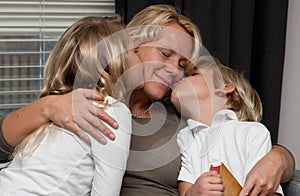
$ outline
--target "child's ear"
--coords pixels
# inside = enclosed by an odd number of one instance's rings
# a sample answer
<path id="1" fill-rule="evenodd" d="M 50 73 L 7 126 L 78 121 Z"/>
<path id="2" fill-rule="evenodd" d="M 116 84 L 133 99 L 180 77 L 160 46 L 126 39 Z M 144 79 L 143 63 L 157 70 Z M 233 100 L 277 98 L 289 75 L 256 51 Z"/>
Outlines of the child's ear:
<path id="1" fill-rule="evenodd" d="M 232 93 L 235 89 L 235 85 L 233 84 L 225 84 L 225 88 L 224 88 L 226 92 L 226 94 L 228 94 Z"/>
<path id="2" fill-rule="evenodd" d="M 215 89 L 215 94 L 220 97 L 224 97 L 228 94 L 232 93 L 235 89 L 235 85 L 231 84 L 225 84 L 223 88 L 221 88 Z"/>

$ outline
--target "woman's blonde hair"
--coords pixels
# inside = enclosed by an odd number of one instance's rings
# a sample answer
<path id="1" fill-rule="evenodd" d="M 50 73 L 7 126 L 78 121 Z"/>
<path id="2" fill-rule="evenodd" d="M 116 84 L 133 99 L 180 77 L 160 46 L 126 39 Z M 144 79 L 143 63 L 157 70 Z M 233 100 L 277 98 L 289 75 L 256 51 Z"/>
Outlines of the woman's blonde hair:
<path id="1" fill-rule="evenodd" d="M 144 9 L 135 15 L 132 20 L 128 23 L 127 28 L 133 30 L 132 34 L 134 35 L 136 46 L 138 46 L 144 43 L 149 42 L 154 40 L 162 29 L 164 27 L 172 23 L 176 23 L 180 25 L 190 36 L 194 38 L 193 41 L 193 52 L 190 59 L 193 59 L 197 56 L 200 50 L 201 46 L 201 37 L 200 32 L 197 26 L 189 19 L 183 15 L 177 12 L 177 11 L 173 6 L 169 5 L 153 5 Z"/>
<path id="2" fill-rule="evenodd" d="M 232 84 L 235 86 L 235 90 L 231 93 L 227 94 L 226 108 L 234 111 L 240 121 L 253 121 L 257 122 L 261 121 L 262 115 L 262 103 L 258 93 L 255 89 L 253 89 L 249 81 L 243 75 L 228 67 L 220 64 L 218 64 L 218 68 L 223 78 L 224 84 Z"/>
<path id="3" fill-rule="evenodd" d="M 106 17 L 90 16 L 81 19 L 76 22 L 65 31 L 53 49 L 46 63 L 44 73 L 44 86 L 39 97 L 44 97 L 48 95 L 61 95 L 71 92 L 73 89 L 81 87 L 95 88 L 100 91 L 104 95 L 110 95 L 117 80 L 125 70 L 127 62 L 125 52 L 128 44 L 127 39 L 124 39 L 125 33 L 121 35 L 113 36 L 113 38 L 105 39 L 114 33 L 119 32 L 125 28 L 120 17 Z M 31 141 L 35 139 L 34 145 L 31 145 L 30 153 L 36 149 L 46 134 L 50 123 L 48 123 L 35 131 L 29 135 L 16 147 L 14 155 L 19 152 Z"/>

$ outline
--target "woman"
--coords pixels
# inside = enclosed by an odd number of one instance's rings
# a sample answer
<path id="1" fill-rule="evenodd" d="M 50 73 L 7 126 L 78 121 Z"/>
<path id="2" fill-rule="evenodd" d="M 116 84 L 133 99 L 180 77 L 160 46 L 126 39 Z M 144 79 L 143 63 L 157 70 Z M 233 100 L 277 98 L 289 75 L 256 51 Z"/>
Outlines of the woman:
<path id="1" fill-rule="evenodd" d="M 130 154 L 122 190 L 122 195 L 140 195 L 140 193 L 146 193 L 149 195 L 162 195 L 166 194 L 173 195 L 177 195 L 177 172 L 180 166 L 179 154 L 176 141 L 176 135 L 180 121 L 176 115 L 173 108 L 162 109 L 160 104 L 151 105 L 153 100 L 162 98 L 162 94 L 169 92 L 168 81 L 164 81 L 153 71 L 160 70 L 147 68 L 151 70 L 144 70 L 145 78 L 149 78 L 149 81 L 144 83 L 145 87 L 134 92 L 135 96 L 131 96 L 129 103 L 129 107 L 132 113 L 135 117 L 133 123 L 132 147 L 134 147 Z M 98 108 L 95 109 L 92 104 L 83 100 L 91 98 L 101 100 L 101 95 L 95 95 L 94 92 L 86 90 L 79 90 L 69 94 L 58 97 L 47 97 L 43 100 L 38 101 L 6 116 L 2 124 L 3 135 L 9 145 L 14 146 L 24 136 L 31 132 L 40 125 L 51 120 L 64 127 L 68 127 L 80 136 L 85 137 L 80 130 L 80 127 L 87 127 L 88 132 L 93 135 L 97 135 L 96 128 L 100 128 L 111 139 L 115 138 L 107 127 L 103 127 L 103 124 L 99 124 L 98 117 L 114 127 L 116 127 L 115 121 Z M 292 156 L 286 149 L 276 146 L 262 161 L 257 164 L 249 175 L 245 185 L 244 192 L 261 193 L 265 194 L 270 192 L 278 185 L 280 180 L 287 181 L 292 175 L 294 163 Z M 164 5 L 154 5 L 146 8 L 137 14 L 129 24 L 128 27 L 132 28 L 140 25 L 159 25 L 163 26 L 174 25 L 172 28 L 178 29 L 181 32 L 185 31 L 200 43 L 200 38 L 199 33 L 195 25 L 188 19 L 177 13 L 173 7 Z M 161 50 L 169 47 L 149 47 L 149 45 L 143 45 L 146 47 L 138 47 L 136 51 L 142 61 L 168 61 L 172 65 L 182 69 L 182 62 L 186 63 L 186 59 L 194 57 L 191 55 L 185 58 L 172 50 Z M 33 125 L 26 123 L 27 117 L 27 113 L 37 118 Z M 162 73 L 172 77 L 177 77 L 174 72 L 167 69 L 161 69 Z M 158 52 L 160 59 L 148 59 L 150 52 Z M 75 101 L 74 105 L 79 105 L 72 110 L 61 106 L 72 104 L 72 95 Z M 138 39 L 134 41 L 136 47 L 146 43 L 148 40 L 143 38 L 140 43 Z M 162 128 L 154 129 L 155 135 L 151 131 L 152 123 Z M 63 111 L 61 116 L 53 116 L 59 111 Z M 147 139 L 147 131 L 151 137 L 151 141 Z M 157 46 L 155 41 L 150 40 L 154 46 Z M 149 118 L 151 114 L 157 114 L 153 118 Z M 22 121 L 22 126 L 14 123 Z M 148 160 L 153 160 L 155 161 L 148 165 Z M 161 32 L 163 35 L 168 37 L 168 33 Z M 144 131 L 145 127 L 150 128 L 150 130 Z M 76 121 L 76 119 L 85 119 L 82 121 Z M 49 102 L 55 98 L 56 102 Z M 154 160 L 152 156 L 160 158 Z M 192 51 L 198 51 L 193 47 Z M 172 43 L 178 42 L 173 39 Z M 144 63 L 145 67 L 150 64 Z M 98 136 L 99 140 L 104 137 Z M 165 154 L 170 156 L 165 158 Z M 136 161 L 141 161 L 138 165 Z M 158 148 L 162 146 L 167 148 Z M 268 168 L 267 172 L 264 168 Z M 159 149 L 162 151 L 155 151 Z M 158 161 L 163 158 L 164 160 Z"/>

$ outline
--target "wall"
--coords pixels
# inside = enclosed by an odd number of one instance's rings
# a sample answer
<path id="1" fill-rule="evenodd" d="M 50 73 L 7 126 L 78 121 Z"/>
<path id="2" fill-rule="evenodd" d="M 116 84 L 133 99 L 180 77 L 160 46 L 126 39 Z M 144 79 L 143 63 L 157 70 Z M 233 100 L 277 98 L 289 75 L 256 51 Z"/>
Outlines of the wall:
<path id="1" fill-rule="evenodd" d="M 290 151 L 291 150 L 296 160 L 296 168 L 300 170 L 300 103 L 300 35 L 300 0 L 289 0 L 289 4 L 286 42 L 285 61 L 284 67 L 281 106 L 279 129 L 278 143 L 287 147 Z"/>

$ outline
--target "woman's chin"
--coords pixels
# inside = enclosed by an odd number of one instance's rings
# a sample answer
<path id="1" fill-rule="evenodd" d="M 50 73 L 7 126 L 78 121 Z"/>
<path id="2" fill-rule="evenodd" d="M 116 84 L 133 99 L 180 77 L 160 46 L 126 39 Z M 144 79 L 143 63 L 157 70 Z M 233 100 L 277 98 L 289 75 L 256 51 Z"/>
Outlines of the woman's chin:
<path id="1" fill-rule="evenodd" d="M 163 85 L 159 84 L 161 83 L 157 83 L 154 85 L 147 85 L 147 83 L 144 87 L 144 91 L 149 97 L 150 98 L 154 100 L 159 100 L 163 98 L 167 93 L 168 91 L 169 93 L 169 88 L 167 88 Z"/>

